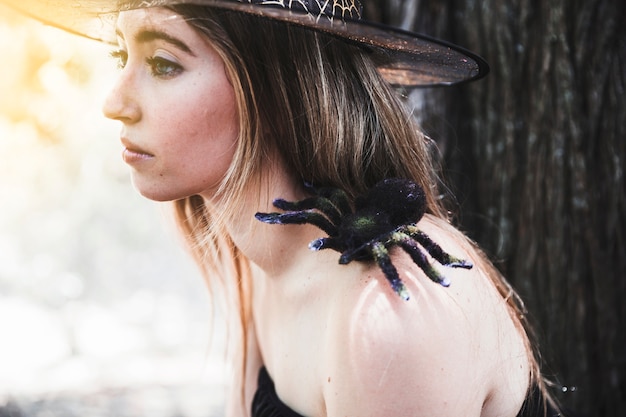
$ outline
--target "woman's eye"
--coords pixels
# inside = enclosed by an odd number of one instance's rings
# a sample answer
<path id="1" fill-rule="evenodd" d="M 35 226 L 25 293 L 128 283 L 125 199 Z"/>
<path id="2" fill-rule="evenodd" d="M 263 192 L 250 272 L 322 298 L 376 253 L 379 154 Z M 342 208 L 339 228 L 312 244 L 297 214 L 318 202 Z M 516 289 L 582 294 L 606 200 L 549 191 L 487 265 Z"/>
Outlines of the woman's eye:
<path id="1" fill-rule="evenodd" d="M 120 49 L 120 50 L 113 51 L 110 53 L 110 57 L 117 61 L 117 64 L 118 68 L 122 69 L 126 66 L 128 58 L 128 55 L 126 51 Z"/>
<path id="2" fill-rule="evenodd" d="M 157 57 L 153 57 L 146 60 L 146 61 L 151 70 L 153 76 L 158 77 L 170 77 L 178 74 L 182 70 L 182 66 L 169 60 L 163 58 Z"/>

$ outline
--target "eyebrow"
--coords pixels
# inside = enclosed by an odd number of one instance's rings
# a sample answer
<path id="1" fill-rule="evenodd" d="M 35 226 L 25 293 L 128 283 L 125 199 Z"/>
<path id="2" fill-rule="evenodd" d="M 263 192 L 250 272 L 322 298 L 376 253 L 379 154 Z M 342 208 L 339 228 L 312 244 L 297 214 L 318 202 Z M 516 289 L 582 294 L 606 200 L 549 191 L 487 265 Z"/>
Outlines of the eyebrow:
<path id="1" fill-rule="evenodd" d="M 146 43 L 157 40 L 162 40 L 193 56 L 196 56 L 188 46 L 184 42 L 177 38 L 172 36 L 165 32 L 157 29 L 143 29 L 136 34 L 134 38 L 137 43 Z M 123 39 L 125 38 L 120 30 L 116 30 L 116 35 Z"/>

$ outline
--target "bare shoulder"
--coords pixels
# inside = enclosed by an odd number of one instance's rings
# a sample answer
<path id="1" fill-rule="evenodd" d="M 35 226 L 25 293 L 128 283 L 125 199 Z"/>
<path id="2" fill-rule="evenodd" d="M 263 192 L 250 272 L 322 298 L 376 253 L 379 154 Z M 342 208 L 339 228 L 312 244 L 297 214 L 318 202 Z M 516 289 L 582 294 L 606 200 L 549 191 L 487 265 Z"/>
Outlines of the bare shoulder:
<path id="1" fill-rule="evenodd" d="M 327 358 L 328 377 L 325 382 L 324 397 L 328 416 L 352 415 L 367 416 L 393 415 L 486 416 L 494 414 L 484 410 L 494 398 L 500 395 L 498 385 L 507 380 L 504 369 L 517 369 L 520 374 L 519 383 L 511 382 L 508 404 L 496 404 L 499 416 L 514 415 L 523 400 L 527 378 L 527 357 L 519 334 L 509 317 L 502 299 L 478 267 L 468 271 L 437 266 L 452 282 L 447 288 L 432 281 L 402 251 L 394 251 L 391 258 L 412 297 L 407 301 L 401 299 L 390 287 L 381 271 L 375 266 L 363 269 L 364 278 L 341 294 L 342 299 L 333 305 L 334 309 Z M 435 222 L 423 221 L 419 227 L 451 254 L 461 257 L 471 256 L 462 243 Z"/>

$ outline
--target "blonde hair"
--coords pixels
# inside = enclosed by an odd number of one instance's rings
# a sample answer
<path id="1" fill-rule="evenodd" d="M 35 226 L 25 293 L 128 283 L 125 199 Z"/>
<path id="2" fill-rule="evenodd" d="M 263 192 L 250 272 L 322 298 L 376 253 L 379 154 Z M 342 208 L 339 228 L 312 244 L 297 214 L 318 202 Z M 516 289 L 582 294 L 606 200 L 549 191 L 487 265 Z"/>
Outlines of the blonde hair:
<path id="1" fill-rule="evenodd" d="M 220 213 L 206 205 L 200 196 L 192 196 L 175 202 L 176 217 L 193 255 L 205 274 L 210 290 L 220 287 L 223 302 L 232 318 L 230 340 L 242 342 L 236 350 L 241 369 L 239 380 L 244 381 L 247 335 L 251 319 L 250 304 L 250 267 L 222 227 L 227 216 L 240 204 L 245 189 L 254 189 L 263 179 L 266 157 L 276 152 L 295 178 L 321 186 L 341 187 L 354 198 L 383 178 L 394 177 L 411 178 L 425 190 L 428 213 L 447 231 L 465 246 L 476 266 L 485 272 L 508 305 L 510 316 L 524 338 L 531 367 L 533 387 L 547 395 L 530 339 L 522 305 L 515 292 L 474 243 L 451 225 L 439 194 L 440 183 L 434 163 L 436 147 L 418 128 L 396 91 L 383 81 L 368 51 L 321 33 L 235 12 L 190 5 L 171 7 L 209 38 L 223 59 L 234 88 L 239 112 L 240 138 L 233 162 L 218 191 L 223 206 Z"/>

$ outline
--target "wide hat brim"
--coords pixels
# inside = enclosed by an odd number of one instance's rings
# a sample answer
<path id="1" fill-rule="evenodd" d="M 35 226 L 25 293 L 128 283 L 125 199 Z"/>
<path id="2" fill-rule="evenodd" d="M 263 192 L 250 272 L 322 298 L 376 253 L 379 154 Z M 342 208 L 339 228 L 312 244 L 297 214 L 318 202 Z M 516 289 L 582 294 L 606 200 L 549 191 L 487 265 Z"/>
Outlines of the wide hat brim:
<path id="1" fill-rule="evenodd" d="M 461 47 L 423 35 L 361 20 L 330 18 L 290 10 L 283 7 L 254 4 L 232 0 L 157 0 L 135 1 L 94 0 L 0 0 L 4 3 L 46 24 L 57 27 L 69 32 L 107 43 L 116 44 L 116 37 L 114 29 L 117 15 L 120 11 L 138 8 L 165 6 L 184 3 L 210 6 L 237 11 L 313 29 L 365 46 L 377 55 L 378 70 L 389 83 L 396 86 L 417 87 L 451 85 L 476 80 L 485 76 L 489 70 L 487 63 L 479 56 Z"/>

